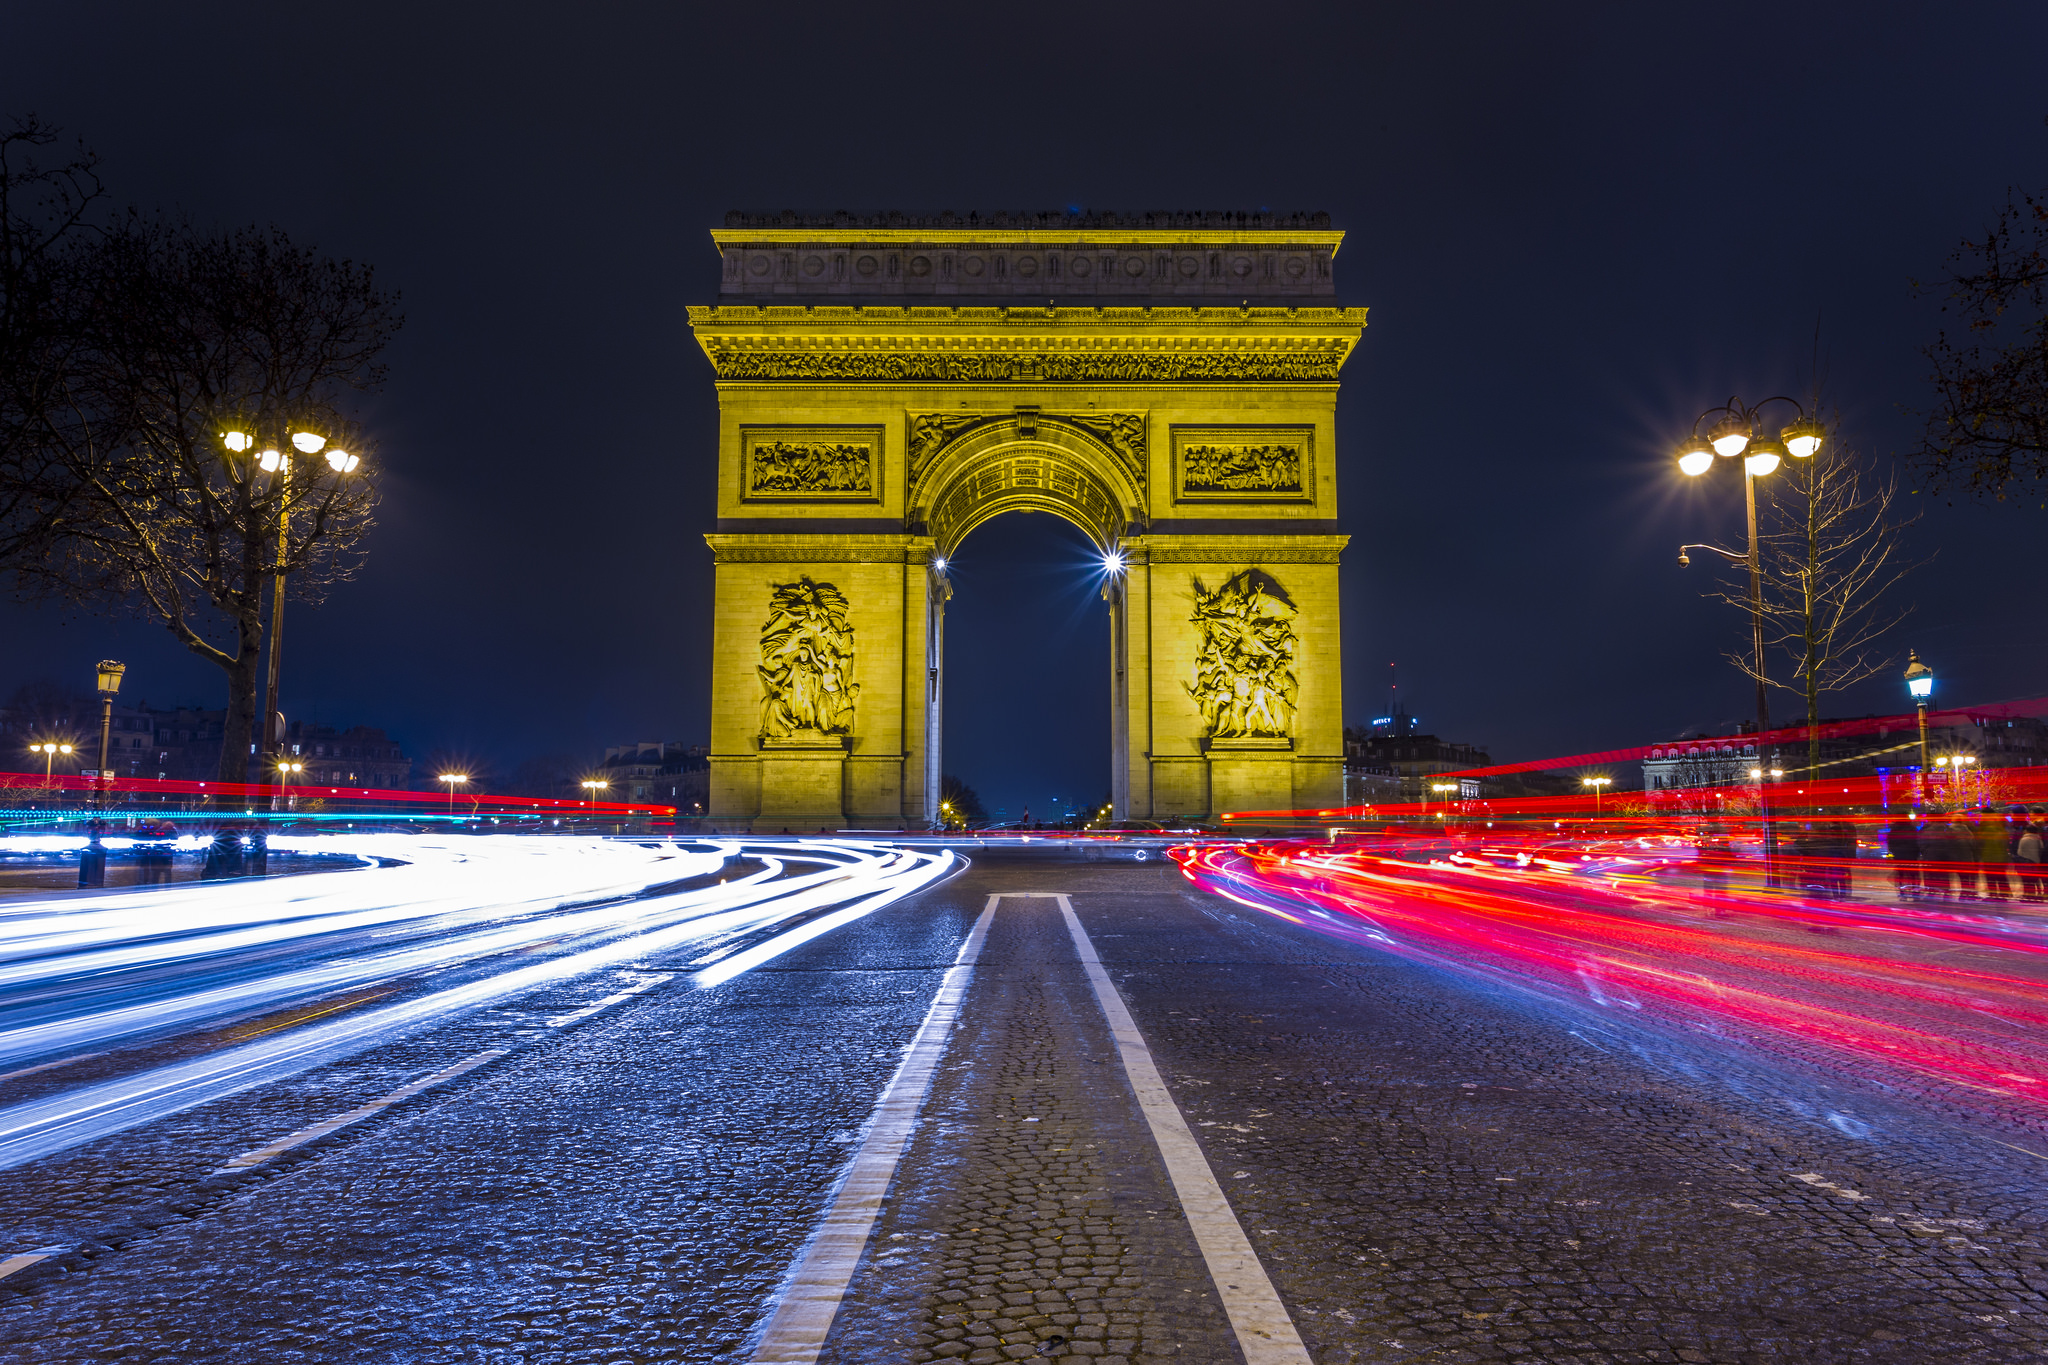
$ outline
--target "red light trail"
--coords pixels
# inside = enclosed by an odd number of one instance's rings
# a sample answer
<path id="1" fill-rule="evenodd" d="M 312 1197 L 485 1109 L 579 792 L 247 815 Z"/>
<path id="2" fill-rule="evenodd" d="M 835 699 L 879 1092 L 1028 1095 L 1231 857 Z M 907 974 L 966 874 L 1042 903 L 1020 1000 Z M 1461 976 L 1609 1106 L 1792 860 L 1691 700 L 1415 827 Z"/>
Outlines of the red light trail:
<path id="1" fill-rule="evenodd" d="M 1786 1039 L 1815 1044 L 1895 1084 L 1901 1071 L 2024 1102 L 2038 1120 L 2048 1102 L 2048 922 L 1975 917 L 1944 907 L 1868 905 L 1749 887 L 1723 888 L 1702 877 L 1696 852 L 1664 837 L 1571 842 L 1510 836 L 1505 838 L 1378 841 L 1368 846 L 1303 841 L 1176 848 L 1172 854 L 1190 880 L 1240 903 L 1326 934 L 1429 960 L 1602 1009 L 1642 1013 L 1725 1036 L 1732 1032 L 1767 1046 Z M 1837 936 L 1831 943 L 1801 941 L 1806 932 Z"/>

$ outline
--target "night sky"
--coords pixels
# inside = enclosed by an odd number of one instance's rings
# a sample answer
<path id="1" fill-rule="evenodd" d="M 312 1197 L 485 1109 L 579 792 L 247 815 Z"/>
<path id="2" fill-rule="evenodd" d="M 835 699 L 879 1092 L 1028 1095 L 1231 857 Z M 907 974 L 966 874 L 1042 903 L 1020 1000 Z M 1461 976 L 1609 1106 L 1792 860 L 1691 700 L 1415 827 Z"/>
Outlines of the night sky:
<path id="1" fill-rule="evenodd" d="M 634 6 L 210 5 L 13 7 L 0 53 L 0 111 L 40 113 L 90 142 L 118 199 L 229 224 L 272 221 L 333 253 L 368 261 L 406 297 L 389 389 L 364 410 L 379 437 L 384 502 L 366 573 L 290 623 L 283 706 L 292 719 L 385 725 L 414 753 L 466 752 L 508 774 L 522 758 L 640 740 L 706 738 L 716 395 L 683 311 L 717 293 L 711 229 L 728 210 L 1325 208 L 1349 235 L 1337 261 L 1341 302 L 1372 308 L 1339 408 L 1348 718 L 1379 714 L 1390 660 L 1427 728 L 1512 760 L 1658 740 L 1747 717 L 1753 692 L 1719 656 L 1745 639 L 1744 618 L 1700 598 L 1709 570 L 1675 565 L 1679 542 L 1740 536 L 1739 480 L 1681 480 L 1668 446 L 1726 396 L 1808 391 L 1818 320 L 1827 394 L 1863 446 L 1889 453 L 1913 441 L 1938 300 L 1913 290 L 2019 186 L 2048 185 L 2048 12 L 2035 2 L 1961 7 L 1838 5 Z M 1106 616 L 1085 575 L 1085 541 L 1053 518 L 1013 515 L 967 539 L 949 624 L 948 768 L 1012 812 L 1107 789 Z M 1907 589 L 1920 610 L 1895 643 L 1920 649 L 1952 703 L 2040 695 L 2048 669 L 2043 603 L 2048 513 L 1936 503 L 1916 536 L 1939 560 Z M 223 678 L 155 627 L 0 606 L 0 694 L 38 675 L 88 681 L 94 659 L 124 657 L 136 697 L 220 706 Z M 1889 675 L 1829 711 L 1902 710 L 1904 689 Z"/>

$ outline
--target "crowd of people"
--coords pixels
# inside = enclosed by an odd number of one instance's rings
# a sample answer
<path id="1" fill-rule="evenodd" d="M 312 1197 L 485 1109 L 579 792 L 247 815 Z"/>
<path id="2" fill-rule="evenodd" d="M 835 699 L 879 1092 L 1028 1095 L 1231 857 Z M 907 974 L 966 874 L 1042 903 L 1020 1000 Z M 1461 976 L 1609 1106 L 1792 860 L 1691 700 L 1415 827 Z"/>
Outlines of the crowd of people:
<path id="1" fill-rule="evenodd" d="M 2044 865 L 2044 844 L 2048 844 L 2048 807 L 2013 804 L 2002 809 L 1988 806 L 1978 812 L 1910 812 L 1893 821 L 1886 829 L 1886 850 L 1892 862 L 1895 889 L 1900 898 L 2048 902 L 2048 865 Z"/>

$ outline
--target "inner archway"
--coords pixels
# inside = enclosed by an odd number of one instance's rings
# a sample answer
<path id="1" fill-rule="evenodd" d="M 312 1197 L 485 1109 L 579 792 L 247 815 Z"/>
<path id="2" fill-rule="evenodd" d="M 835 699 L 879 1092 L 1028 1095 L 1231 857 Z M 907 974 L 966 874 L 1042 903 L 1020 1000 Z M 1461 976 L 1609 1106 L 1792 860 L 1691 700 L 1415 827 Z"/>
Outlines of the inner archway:
<path id="1" fill-rule="evenodd" d="M 1111 792 L 1111 634 L 1100 553 L 1087 533 L 1062 516 L 1014 512 L 984 520 L 956 547 L 945 571 L 952 591 L 945 618 L 941 767 L 977 792 L 986 819 L 999 823 L 1056 821 L 1071 811 L 1092 813 Z"/>

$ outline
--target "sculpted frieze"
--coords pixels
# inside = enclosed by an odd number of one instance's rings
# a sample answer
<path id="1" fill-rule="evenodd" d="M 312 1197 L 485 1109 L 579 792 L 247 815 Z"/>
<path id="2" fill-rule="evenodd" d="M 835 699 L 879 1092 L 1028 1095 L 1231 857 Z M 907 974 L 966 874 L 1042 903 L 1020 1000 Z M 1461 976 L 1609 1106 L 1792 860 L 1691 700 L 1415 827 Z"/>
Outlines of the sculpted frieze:
<path id="1" fill-rule="evenodd" d="M 1209 591 L 1198 577 L 1191 579 L 1195 607 L 1190 618 L 1199 635 L 1194 681 L 1183 685 L 1203 716 L 1206 736 L 1213 739 L 1289 736 L 1299 693 L 1293 665 L 1297 642 L 1295 623 L 1298 611 L 1278 581 L 1258 568 L 1246 568 Z"/>
<path id="2" fill-rule="evenodd" d="M 707 348 L 721 380 L 766 380 L 1003 382 L 1335 382 L 1343 359 L 1342 353 L 1237 351 L 1210 353 L 1097 352 L 1082 354 L 955 354 L 932 352 L 769 351 L 716 346 Z"/>

